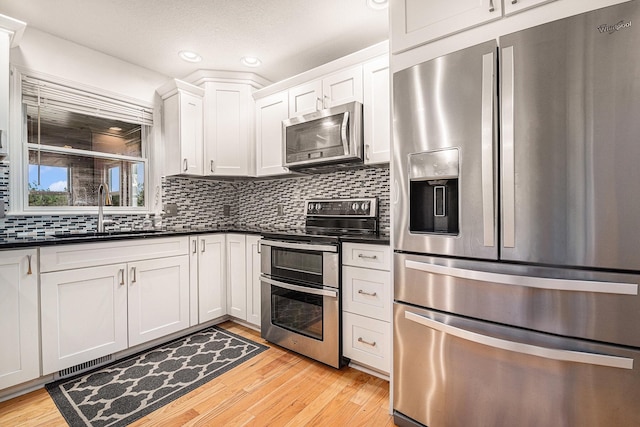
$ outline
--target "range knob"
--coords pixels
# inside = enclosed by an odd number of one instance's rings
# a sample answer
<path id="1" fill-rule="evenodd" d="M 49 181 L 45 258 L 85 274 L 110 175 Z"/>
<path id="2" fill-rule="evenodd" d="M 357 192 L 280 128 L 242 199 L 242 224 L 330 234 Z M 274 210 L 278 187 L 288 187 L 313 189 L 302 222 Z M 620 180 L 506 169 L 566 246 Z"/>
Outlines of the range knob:
<path id="1" fill-rule="evenodd" d="M 369 203 L 367 202 L 363 202 L 361 207 L 363 211 L 368 212 L 369 208 Z"/>
<path id="2" fill-rule="evenodd" d="M 319 203 L 316 203 L 315 205 L 315 209 L 318 211 L 320 211 L 322 207 L 323 206 Z"/>
<path id="3" fill-rule="evenodd" d="M 352 210 L 357 211 L 359 208 L 360 207 L 358 203 L 353 203 L 352 206 Z"/>
<path id="4" fill-rule="evenodd" d="M 308 206 L 308 210 L 309 212 L 313 211 L 314 205 L 313 203 L 309 203 Z"/>

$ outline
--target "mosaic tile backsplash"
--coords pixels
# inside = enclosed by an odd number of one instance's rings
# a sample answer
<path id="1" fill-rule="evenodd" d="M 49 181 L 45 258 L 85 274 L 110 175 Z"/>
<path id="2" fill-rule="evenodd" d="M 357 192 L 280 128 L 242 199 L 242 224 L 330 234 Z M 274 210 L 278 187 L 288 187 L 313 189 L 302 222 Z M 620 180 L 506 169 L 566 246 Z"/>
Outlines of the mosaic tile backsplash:
<path id="1" fill-rule="evenodd" d="M 177 216 L 162 218 L 162 226 L 169 228 L 267 228 L 304 228 L 304 201 L 311 198 L 333 198 L 378 197 L 381 231 L 389 231 L 390 224 L 389 175 L 388 166 L 275 179 L 236 181 L 216 181 L 178 177 L 163 177 L 163 204 L 176 203 L 178 210 Z M 78 230 L 96 229 L 97 215 L 70 215 L 50 216 L 8 216 L 0 219 L 0 234 L 5 237 L 13 237 L 29 234 L 40 234 Z M 141 228 L 145 215 L 105 215 L 106 218 L 115 220 L 120 228 Z M 9 169 L 8 163 L 0 163 L 0 199 L 8 209 Z"/>

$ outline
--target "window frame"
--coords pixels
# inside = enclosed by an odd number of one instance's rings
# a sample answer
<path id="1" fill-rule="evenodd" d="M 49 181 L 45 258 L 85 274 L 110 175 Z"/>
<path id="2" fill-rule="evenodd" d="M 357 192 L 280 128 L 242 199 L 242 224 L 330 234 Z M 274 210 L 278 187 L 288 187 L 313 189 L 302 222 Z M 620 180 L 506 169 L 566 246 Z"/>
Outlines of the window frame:
<path id="1" fill-rule="evenodd" d="M 143 214 L 152 212 L 151 200 L 153 192 L 151 185 L 155 172 L 151 170 L 154 163 L 151 158 L 153 138 L 156 125 L 143 125 L 141 144 L 141 157 L 105 153 L 69 148 L 50 146 L 45 146 L 27 142 L 27 119 L 22 98 L 22 80 L 24 75 L 37 79 L 65 86 L 94 95 L 132 104 L 150 111 L 155 118 L 154 108 L 149 103 L 92 87 L 17 67 L 11 67 L 9 151 L 7 158 L 10 164 L 9 173 L 9 215 L 58 215 L 81 214 L 97 214 L 98 206 L 29 206 L 29 150 L 37 150 L 63 154 L 86 156 L 105 159 L 118 160 L 144 164 L 144 206 L 104 206 L 104 212 L 108 214 Z"/>

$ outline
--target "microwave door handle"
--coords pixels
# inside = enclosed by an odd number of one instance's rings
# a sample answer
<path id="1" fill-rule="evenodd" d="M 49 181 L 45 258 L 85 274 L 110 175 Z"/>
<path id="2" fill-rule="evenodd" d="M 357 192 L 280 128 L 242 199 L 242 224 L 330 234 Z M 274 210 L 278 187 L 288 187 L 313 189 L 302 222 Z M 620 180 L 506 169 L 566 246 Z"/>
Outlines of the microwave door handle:
<path id="1" fill-rule="evenodd" d="M 343 119 L 341 127 L 341 136 L 343 147 L 344 152 L 346 156 L 346 154 L 350 154 L 349 151 L 348 136 L 349 112 L 345 110 L 343 117 Z"/>
<path id="2" fill-rule="evenodd" d="M 337 291 L 322 289 L 313 288 L 285 283 L 261 276 L 260 280 L 268 284 L 285 289 L 307 294 L 337 298 L 338 294 Z"/>

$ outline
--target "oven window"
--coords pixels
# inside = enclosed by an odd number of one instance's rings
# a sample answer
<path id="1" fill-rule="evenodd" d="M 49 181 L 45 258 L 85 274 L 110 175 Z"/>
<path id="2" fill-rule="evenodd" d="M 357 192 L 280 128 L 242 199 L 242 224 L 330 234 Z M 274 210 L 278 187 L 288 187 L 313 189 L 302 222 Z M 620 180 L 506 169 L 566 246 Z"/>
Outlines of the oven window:
<path id="1" fill-rule="evenodd" d="M 277 248 L 273 248 L 271 253 L 272 265 L 271 267 L 272 275 L 282 278 L 299 282 L 305 282 L 317 284 L 322 284 L 323 280 L 322 276 L 323 272 L 323 252 L 305 251 Z"/>
<path id="2" fill-rule="evenodd" d="M 323 297 L 318 295 L 312 295 L 296 291 L 279 288 L 271 285 L 271 323 L 291 331 L 319 340 L 323 340 Z"/>

